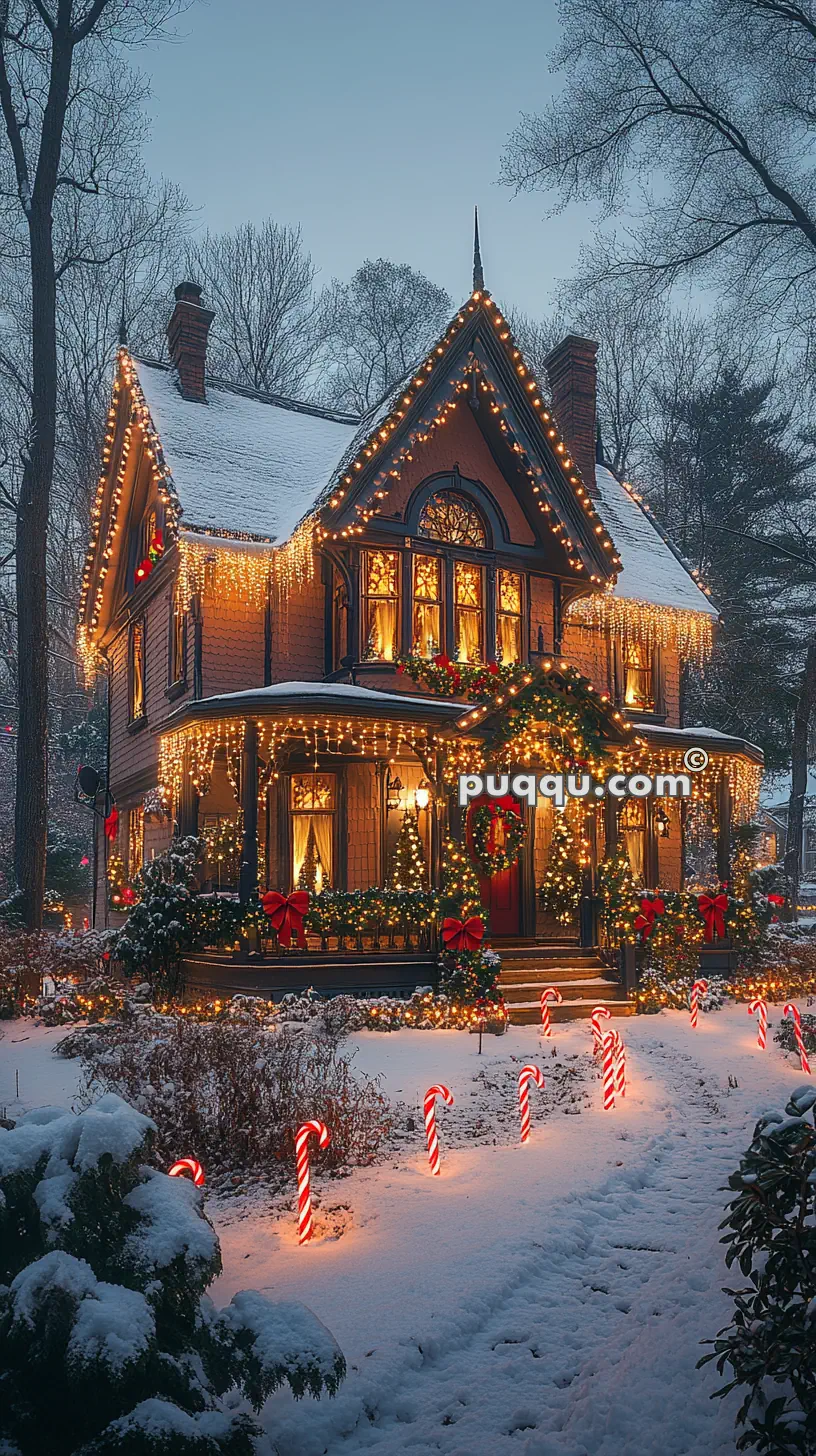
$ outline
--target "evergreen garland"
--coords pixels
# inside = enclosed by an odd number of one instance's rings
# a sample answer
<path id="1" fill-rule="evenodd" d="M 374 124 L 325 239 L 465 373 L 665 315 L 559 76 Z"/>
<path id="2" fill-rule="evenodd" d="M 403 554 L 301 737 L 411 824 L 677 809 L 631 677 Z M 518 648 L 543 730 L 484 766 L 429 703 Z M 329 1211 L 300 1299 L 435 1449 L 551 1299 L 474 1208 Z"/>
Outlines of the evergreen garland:
<path id="1" fill-rule="evenodd" d="M 572 831 L 564 813 L 559 811 L 556 815 L 546 871 L 539 892 L 543 907 L 563 925 L 569 924 L 574 920 L 583 891 L 583 872 L 575 857 L 575 841 Z"/>

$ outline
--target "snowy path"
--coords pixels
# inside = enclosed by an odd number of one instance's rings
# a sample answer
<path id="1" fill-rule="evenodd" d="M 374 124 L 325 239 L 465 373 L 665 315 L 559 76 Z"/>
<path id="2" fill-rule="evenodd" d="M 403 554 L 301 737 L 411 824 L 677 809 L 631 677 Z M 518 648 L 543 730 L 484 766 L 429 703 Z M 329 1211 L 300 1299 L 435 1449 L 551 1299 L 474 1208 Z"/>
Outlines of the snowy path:
<path id="1" fill-rule="evenodd" d="M 703 1017 L 696 1034 L 679 1012 L 625 1022 L 630 1086 L 614 1114 L 603 1112 L 585 1024 L 557 1028 L 558 1064 L 533 1028 L 516 1028 L 477 1055 L 475 1038 L 458 1033 L 361 1034 L 350 1041 L 362 1070 L 382 1073 L 387 1092 L 417 1110 L 425 1087 L 441 1078 L 455 1090 L 456 1109 L 440 1112 L 443 1177 L 431 1179 L 419 1142 L 408 1140 L 381 1164 L 340 1179 L 316 1179 L 317 1228 L 342 1230 L 299 1249 L 290 1199 L 271 1199 L 260 1189 L 207 1204 L 221 1239 L 225 1270 L 213 1292 L 218 1303 L 247 1286 L 307 1303 L 337 1336 L 349 1363 L 348 1377 L 335 1400 L 293 1402 L 281 1391 L 261 1413 L 270 1441 L 260 1456 L 357 1456 L 360 1452 L 461 1456 L 735 1456 L 735 1393 L 723 1402 L 708 1399 L 721 1380 L 713 1369 L 695 1370 L 701 1344 L 729 1319 L 730 1302 L 720 1289 L 728 1281 L 717 1227 L 728 1195 L 722 1189 L 748 1143 L 759 1113 L 783 1105 L 802 1077 L 797 1062 L 774 1046 L 760 1054 L 745 1006 Z M 45 1101 L 71 1103 L 79 1066 L 50 1055 L 61 1033 L 12 1022 L 0 1042 L 0 1099 L 13 1112 Z M 533 1138 L 526 1148 L 518 1146 L 513 1098 L 518 1067 L 539 1060 L 549 1081 L 544 1094 L 532 1092 Z M 474 1142 L 469 1133 L 489 1103 L 506 1135 Z M 576 1095 L 563 1096 L 565 1068 Z M 771 1030 L 782 1008 L 771 1009 Z"/>

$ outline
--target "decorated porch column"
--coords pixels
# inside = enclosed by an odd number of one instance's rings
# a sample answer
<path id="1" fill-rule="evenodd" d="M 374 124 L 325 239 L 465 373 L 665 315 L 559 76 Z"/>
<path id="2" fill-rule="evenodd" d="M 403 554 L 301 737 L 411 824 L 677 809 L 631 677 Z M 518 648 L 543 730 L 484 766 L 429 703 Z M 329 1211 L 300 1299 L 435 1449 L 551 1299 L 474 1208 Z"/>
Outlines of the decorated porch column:
<path id="1" fill-rule="evenodd" d="M 249 719 L 245 725 L 241 767 L 241 796 L 243 819 L 243 837 L 239 883 L 239 898 L 242 904 L 248 904 L 256 897 L 258 882 L 258 735 L 257 724 Z"/>
<path id="2" fill-rule="evenodd" d="M 177 830 L 179 839 L 198 835 L 198 795 L 190 772 L 191 768 L 189 750 L 185 748 L 182 760 L 182 772 L 178 803 L 176 811 Z"/>
<path id="3" fill-rule="evenodd" d="M 717 871 L 720 882 L 724 884 L 730 882 L 731 874 L 731 837 L 732 799 L 728 775 L 724 766 L 717 785 L 717 815 L 718 821 L 717 844 Z"/>

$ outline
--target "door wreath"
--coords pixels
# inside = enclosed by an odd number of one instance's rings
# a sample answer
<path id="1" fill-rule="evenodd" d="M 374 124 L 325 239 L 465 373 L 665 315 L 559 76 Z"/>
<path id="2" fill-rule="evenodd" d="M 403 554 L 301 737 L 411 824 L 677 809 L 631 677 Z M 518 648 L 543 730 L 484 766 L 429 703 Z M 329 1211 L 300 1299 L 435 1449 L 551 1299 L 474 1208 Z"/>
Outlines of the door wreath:
<path id="1" fill-rule="evenodd" d="M 509 868 L 514 864 L 527 837 L 527 825 L 521 816 L 497 804 L 486 804 L 472 810 L 471 833 L 474 855 L 485 874 L 489 876 Z"/>

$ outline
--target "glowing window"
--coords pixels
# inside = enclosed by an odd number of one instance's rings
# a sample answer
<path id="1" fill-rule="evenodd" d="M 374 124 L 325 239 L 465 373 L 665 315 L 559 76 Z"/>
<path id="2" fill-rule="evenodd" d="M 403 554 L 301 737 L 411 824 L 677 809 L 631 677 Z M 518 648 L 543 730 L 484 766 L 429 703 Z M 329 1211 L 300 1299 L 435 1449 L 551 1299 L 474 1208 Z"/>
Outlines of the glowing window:
<path id="1" fill-rule="evenodd" d="M 398 641 L 400 553 L 391 551 L 367 551 L 363 558 L 363 573 L 362 660 L 393 661 L 398 653 Z"/>
<path id="2" fill-rule="evenodd" d="M 522 580 L 520 575 L 501 569 L 497 573 L 497 654 L 503 663 L 516 663 L 521 661 L 522 587 Z"/>
<path id="3" fill-rule="evenodd" d="M 128 818 L 128 876 L 131 881 L 142 871 L 144 860 L 144 811 L 142 805 L 129 809 Z"/>
<path id="4" fill-rule="evenodd" d="M 454 629 L 456 660 L 463 663 L 481 663 L 484 659 L 483 574 L 481 568 L 467 562 L 455 561 L 454 566 Z"/>
<path id="5" fill-rule="evenodd" d="M 643 643 L 627 643 L 624 654 L 624 702 L 627 707 L 645 710 L 654 709 L 653 665 L 651 651 Z"/>
<path id="6" fill-rule="evenodd" d="M 129 721 L 134 722 L 144 718 L 146 710 L 145 689 L 145 625 L 143 619 L 131 623 L 129 638 L 128 688 L 129 698 Z"/>
<path id="7" fill-rule="evenodd" d="M 483 548 L 486 544 L 486 533 L 481 517 L 467 497 L 452 491 L 440 491 L 429 497 L 421 512 L 418 529 L 419 535 L 454 545 Z"/>
<path id="8" fill-rule="evenodd" d="M 413 561 L 413 594 L 412 651 L 418 655 L 430 658 L 442 650 L 442 563 L 440 558 L 426 555 L 415 555 Z"/>
<path id="9" fill-rule="evenodd" d="M 295 887 L 315 894 L 331 886 L 333 870 L 333 840 L 335 797 L 335 775 L 310 773 L 293 775 L 291 780 L 290 799 L 292 834 L 292 879 Z"/>

